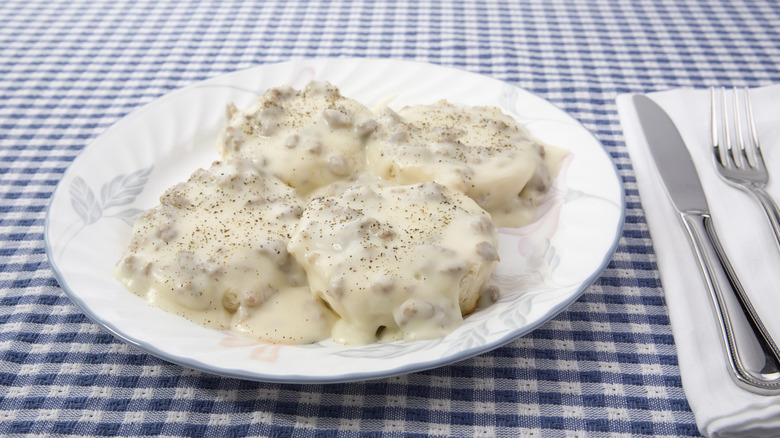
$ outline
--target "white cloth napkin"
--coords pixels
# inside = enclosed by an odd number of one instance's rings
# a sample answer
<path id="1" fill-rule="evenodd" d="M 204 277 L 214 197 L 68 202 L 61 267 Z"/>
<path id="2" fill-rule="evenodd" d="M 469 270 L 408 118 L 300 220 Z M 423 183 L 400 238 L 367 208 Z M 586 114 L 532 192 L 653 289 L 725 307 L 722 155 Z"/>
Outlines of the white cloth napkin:
<path id="1" fill-rule="evenodd" d="M 637 186 L 653 242 L 677 348 L 683 387 L 701 433 L 711 437 L 740 436 L 780 436 L 780 396 L 761 396 L 741 389 L 729 377 L 718 326 L 697 264 L 675 210 L 663 187 L 637 117 L 631 95 L 620 95 L 616 101 L 628 149 L 637 178 Z M 780 252 L 777 247 L 768 221 L 758 203 L 746 193 L 728 185 L 718 177 L 713 163 L 710 127 L 710 96 L 708 90 L 671 90 L 647 95 L 665 109 L 677 126 L 691 154 L 703 185 L 716 228 L 732 263 L 756 308 L 776 341 L 780 343 Z M 770 170 L 769 193 L 780 203 L 780 85 L 750 90 L 764 157 Z"/>

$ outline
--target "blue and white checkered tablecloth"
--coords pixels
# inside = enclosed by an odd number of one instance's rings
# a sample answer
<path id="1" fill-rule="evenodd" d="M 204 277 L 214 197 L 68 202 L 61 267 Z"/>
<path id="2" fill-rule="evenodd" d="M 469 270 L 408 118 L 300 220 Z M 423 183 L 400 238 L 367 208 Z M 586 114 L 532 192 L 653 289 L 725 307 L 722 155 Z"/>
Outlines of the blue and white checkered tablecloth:
<path id="1" fill-rule="evenodd" d="M 757 86 L 780 82 L 780 4 L 771 0 L 643 0 L 391 1 L 3 0 L 0 4 L 0 396 L 0 435 L 337 436 L 695 436 L 699 434 L 684 394 L 653 249 L 615 107 L 617 94 L 688 86 L 733 85 Z M 44 247 L 44 219 L 49 198 L 66 169 L 84 147 L 129 112 L 170 91 L 216 75 L 261 64 L 294 58 L 332 56 L 381 57 L 417 60 L 465 69 L 500 79 L 538 93 L 580 120 L 604 144 L 623 178 L 627 202 L 626 223 L 617 251 L 605 271 L 580 299 L 547 324 L 508 345 L 469 360 L 423 372 L 367 382 L 326 385 L 283 385 L 236 380 L 176 366 L 129 346 L 89 320 L 64 294 L 50 269 Z"/>

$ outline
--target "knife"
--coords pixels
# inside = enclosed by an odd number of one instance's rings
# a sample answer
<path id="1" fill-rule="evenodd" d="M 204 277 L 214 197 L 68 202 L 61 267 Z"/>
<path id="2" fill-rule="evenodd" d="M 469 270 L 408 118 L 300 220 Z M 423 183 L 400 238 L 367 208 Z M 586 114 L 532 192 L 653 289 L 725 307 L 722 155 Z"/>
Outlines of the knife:
<path id="1" fill-rule="evenodd" d="M 780 351 L 756 312 L 738 278 L 718 238 L 699 177 L 687 148 L 675 125 L 663 109 L 645 95 L 634 95 L 633 101 L 648 144 L 667 194 L 671 200 L 686 231 L 708 289 L 714 312 L 720 326 L 721 335 L 728 362 L 729 373 L 738 386 L 751 392 L 768 395 L 780 394 Z M 746 364 L 742 349 L 736 340 L 731 311 L 727 305 L 725 294 L 734 294 L 766 359 L 766 364 L 761 371 L 751 370 Z"/>

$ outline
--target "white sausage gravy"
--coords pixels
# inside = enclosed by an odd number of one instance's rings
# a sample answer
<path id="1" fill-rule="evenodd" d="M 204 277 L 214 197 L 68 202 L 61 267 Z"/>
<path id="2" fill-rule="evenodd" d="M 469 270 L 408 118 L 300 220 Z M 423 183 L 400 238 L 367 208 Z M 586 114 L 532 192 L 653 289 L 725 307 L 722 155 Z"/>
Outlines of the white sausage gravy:
<path id="1" fill-rule="evenodd" d="M 244 112 L 229 104 L 227 124 L 217 144 L 223 159 L 193 173 L 187 181 L 171 187 L 160 197 L 160 204 L 142 214 L 134 225 L 129 245 L 114 271 L 118 282 L 153 305 L 210 328 L 233 331 L 267 343 L 306 344 L 330 338 L 342 344 L 363 344 L 377 341 L 439 338 L 456 329 L 484 296 L 495 300 L 496 290 L 487 283 L 498 259 L 496 226 L 522 226 L 533 219 L 537 202 L 551 184 L 565 152 L 534 139 L 510 117 L 491 107 L 459 107 L 445 102 L 393 111 L 387 108 L 376 115 L 326 82 L 312 82 L 299 92 L 289 87 L 272 88 Z"/>

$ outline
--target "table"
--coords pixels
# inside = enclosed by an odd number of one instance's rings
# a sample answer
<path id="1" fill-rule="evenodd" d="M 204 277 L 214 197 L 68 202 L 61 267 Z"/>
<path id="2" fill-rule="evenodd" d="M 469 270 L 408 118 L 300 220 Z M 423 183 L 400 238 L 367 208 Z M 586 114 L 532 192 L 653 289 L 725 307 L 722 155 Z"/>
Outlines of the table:
<path id="1" fill-rule="evenodd" d="M 0 3 L 0 368 L 0 435 L 342 436 L 699 436 L 683 387 L 653 249 L 615 107 L 618 93 L 716 85 L 760 86 L 780 81 L 780 5 L 769 0 L 474 1 L 470 0 L 379 2 L 364 1 L 6 0 Z M 48 263 L 44 246 L 44 220 L 50 195 L 68 166 L 85 146 L 124 115 L 168 92 L 209 77 L 252 66 L 295 58 L 335 56 L 377 57 L 415 60 L 462 68 L 526 88 L 566 110 L 595 134 L 610 154 L 624 183 L 627 206 L 624 230 L 616 252 L 605 271 L 581 298 L 544 326 L 504 347 L 471 359 L 432 370 L 374 381 L 324 385 L 288 385 L 244 381 L 213 375 L 168 363 L 125 343 L 93 323 L 62 293 Z"/>

